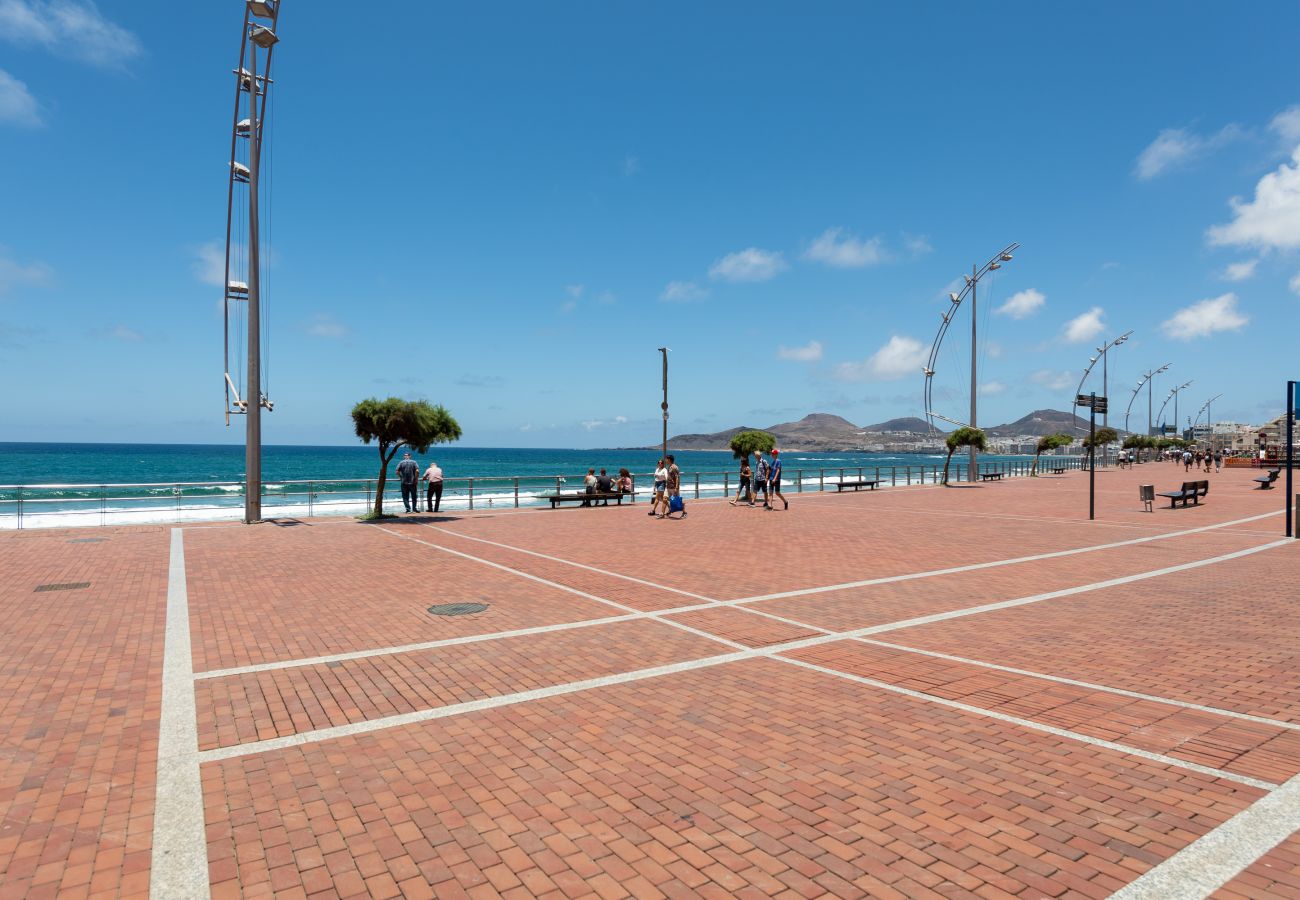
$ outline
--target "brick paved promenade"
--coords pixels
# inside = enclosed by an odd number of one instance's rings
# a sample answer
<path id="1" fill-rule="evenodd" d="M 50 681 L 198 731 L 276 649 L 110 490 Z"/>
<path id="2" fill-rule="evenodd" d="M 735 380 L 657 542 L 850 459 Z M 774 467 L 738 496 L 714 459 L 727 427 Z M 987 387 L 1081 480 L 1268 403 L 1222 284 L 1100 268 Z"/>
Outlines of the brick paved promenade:
<path id="1" fill-rule="evenodd" d="M 1136 485 L 1178 486 L 1182 467 L 1155 464 L 1098 475 L 1100 521 L 1088 523 L 1085 473 L 953 488 L 909 487 L 862 494 L 793 496 L 788 513 L 694 501 L 684 522 L 648 519 L 644 506 L 423 516 L 367 525 L 343 518 L 261 524 L 31 531 L 0 534 L 0 897 L 154 896 L 159 897 L 789 897 L 1300 896 L 1300 546 L 1283 540 L 1282 491 L 1256 492 L 1247 469 L 1215 474 L 1202 507 L 1141 512 Z M 485 604 L 480 612 L 438 617 L 430 605 Z"/>

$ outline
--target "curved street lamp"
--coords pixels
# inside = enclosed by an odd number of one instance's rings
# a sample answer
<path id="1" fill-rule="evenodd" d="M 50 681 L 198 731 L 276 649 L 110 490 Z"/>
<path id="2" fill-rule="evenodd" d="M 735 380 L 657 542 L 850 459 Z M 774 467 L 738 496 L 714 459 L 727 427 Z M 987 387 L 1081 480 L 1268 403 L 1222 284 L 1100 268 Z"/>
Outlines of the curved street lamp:
<path id="1" fill-rule="evenodd" d="M 1170 399 L 1174 399 L 1175 403 L 1175 429 L 1177 434 L 1178 425 L 1177 416 L 1177 399 L 1180 392 L 1190 386 L 1194 381 L 1189 381 L 1172 389 L 1163 402 L 1159 412 L 1156 417 L 1163 422 L 1163 413 Z"/>
<path id="2" fill-rule="evenodd" d="M 1134 331 L 1131 330 L 1108 342 L 1104 343 L 1102 347 L 1096 349 L 1097 356 L 1090 357 L 1089 363 L 1082 376 L 1075 392 L 1076 397 L 1082 393 L 1082 389 L 1093 368 L 1098 360 L 1103 361 L 1103 396 L 1107 396 L 1108 388 L 1108 373 L 1107 356 L 1109 349 L 1124 344 Z M 1108 413 L 1104 413 L 1103 418 L 1103 424 L 1108 426 Z M 1079 430 L 1079 424 L 1075 420 L 1074 425 L 1075 430 Z M 1074 402 L 1072 397 L 1069 408 L 1073 409 Z"/>
<path id="3" fill-rule="evenodd" d="M 925 376 L 924 401 L 927 419 L 933 431 L 935 418 L 961 426 L 977 427 L 977 336 L 976 289 L 978 281 L 988 273 L 1000 269 L 1003 263 L 1011 261 L 1013 252 L 1021 246 L 1018 242 L 1013 242 L 990 259 L 981 267 L 972 266 L 972 274 L 963 276 L 965 283 L 961 291 L 956 293 L 949 293 L 950 307 L 947 312 L 941 314 L 942 320 L 923 370 Z M 972 310 L 971 343 L 970 422 L 965 424 L 933 412 L 933 378 L 942 341 L 954 316 L 966 296 L 970 297 Z M 970 469 L 968 473 L 968 481 L 977 481 L 978 472 L 976 447 L 972 446 L 969 452 Z"/>
<path id="4" fill-rule="evenodd" d="M 1135 387 L 1126 410 L 1125 419 L 1125 432 L 1129 431 L 1128 422 L 1132 405 L 1139 391 L 1145 384 L 1148 388 L 1148 426 L 1147 435 L 1151 436 L 1152 426 L 1152 405 L 1151 386 L 1154 376 L 1163 373 L 1169 369 L 1172 364 L 1166 364 L 1157 369 L 1151 370 L 1144 374 Z"/>
<path id="5" fill-rule="evenodd" d="M 1206 414 L 1210 409 L 1213 402 L 1224 395 L 1220 394 L 1208 399 L 1203 405 L 1198 412 L 1195 419 L 1192 424 L 1193 434 L 1195 433 L 1195 427 L 1199 422 L 1201 414 Z M 1207 413 L 1207 426 L 1211 426 L 1211 418 Z M 1211 432 L 1211 443 L 1213 443 L 1213 437 Z"/>

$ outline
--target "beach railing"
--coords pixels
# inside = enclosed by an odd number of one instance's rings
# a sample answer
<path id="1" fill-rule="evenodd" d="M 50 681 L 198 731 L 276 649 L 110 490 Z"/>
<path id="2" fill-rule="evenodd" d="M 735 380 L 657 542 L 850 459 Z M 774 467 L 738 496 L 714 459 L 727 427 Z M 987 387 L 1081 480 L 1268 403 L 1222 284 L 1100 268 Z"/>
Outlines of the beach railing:
<path id="1" fill-rule="evenodd" d="M 245 483 L 237 481 L 152 483 L 0 485 L 0 529 L 239 520 L 242 514 Z M 445 478 L 441 509 L 449 512 L 505 508 L 525 508 L 549 505 L 546 496 L 555 493 L 584 493 L 584 473 L 559 475 L 516 475 Z M 378 484 L 376 478 L 263 481 L 262 512 L 266 519 L 362 514 L 373 508 Z M 785 468 L 782 478 L 786 493 L 822 492 L 833 489 L 836 481 L 869 479 L 879 481 L 881 488 L 939 483 L 944 466 L 936 463 L 898 465 Z M 682 472 L 682 495 L 692 499 L 733 496 L 739 485 L 736 470 Z M 981 462 L 979 472 L 999 472 L 1009 477 L 1028 476 L 1032 462 L 1031 458 Z M 635 473 L 632 502 L 648 501 L 652 490 L 653 473 Z M 1052 456 L 1041 459 L 1039 467 L 1086 469 L 1086 458 Z M 401 510 L 400 482 L 389 477 L 384 488 L 385 511 Z M 949 475 L 953 482 L 967 481 L 968 464 L 953 461 Z M 423 508 L 426 485 L 421 481 L 417 491 Z"/>

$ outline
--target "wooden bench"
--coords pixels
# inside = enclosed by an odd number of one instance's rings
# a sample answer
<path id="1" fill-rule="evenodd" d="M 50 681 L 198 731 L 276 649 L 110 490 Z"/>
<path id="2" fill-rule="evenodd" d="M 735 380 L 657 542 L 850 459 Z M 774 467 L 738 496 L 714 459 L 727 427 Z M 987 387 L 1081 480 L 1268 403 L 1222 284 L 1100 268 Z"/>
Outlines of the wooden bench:
<path id="1" fill-rule="evenodd" d="M 1280 474 L 1280 469 L 1275 468 L 1268 471 L 1265 475 L 1254 478 L 1253 480 L 1260 484 L 1260 490 L 1270 490 Z"/>
<path id="2" fill-rule="evenodd" d="M 986 472 L 984 473 L 980 473 L 980 479 L 984 481 L 1001 480 L 1005 473 L 1001 472 Z"/>
<path id="3" fill-rule="evenodd" d="M 882 481 L 860 479 L 862 480 L 845 480 L 834 482 L 838 492 L 851 487 L 855 492 L 859 490 L 864 486 L 872 490 Z"/>
<path id="4" fill-rule="evenodd" d="M 1185 507 L 1190 499 L 1194 505 L 1199 505 L 1199 498 L 1207 496 L 1209 481 L 1192 481 L 1183 483 L 1179 491 L 1161 492 L 1158 496 L 1170 498 L 1172 510 L 1179 501 Z"/>
<path id="5" fill-rule="evenodd" d="M 622 499 L 628 498 L 630 502 L 634 501 L 635 492 L 596 492 L 592 493 L 582 492 L 562 493 L 548 495 L 544 495 L 543 499 L 548 500 L 554 510 L 562 502 L 575 502 L 594 505 L 596 501 L 616 500 L 617 505 L 621 505 Z"/>
<path id="6" fill-rule="evenodd" d="M 1047 470 L 1050 474 L 1059 475 L 1063 475 L 1066 471 L 1066 467 L 1052 467 Z"/>

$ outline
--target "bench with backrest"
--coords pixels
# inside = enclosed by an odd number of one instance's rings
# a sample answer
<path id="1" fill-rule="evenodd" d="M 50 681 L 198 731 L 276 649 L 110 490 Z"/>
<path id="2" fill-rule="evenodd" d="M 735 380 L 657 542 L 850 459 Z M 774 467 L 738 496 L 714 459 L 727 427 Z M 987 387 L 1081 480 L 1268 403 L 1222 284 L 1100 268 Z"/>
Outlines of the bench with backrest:
<path id="1" fill-rule="evenodd" d="M 1001 480 L 1005 473 L 1001 472 L 987 472 L 979 474 L 982 481 Z"/>
<path id="2" fill-rule="evenodd" d="M 877 485 L 883 482 L 876 480 L 856 479 L 858 480 L 843 480 L 834 482 L 838 493 L 847 488 L 852 488 L 855 492 L 864 487 L 874 490 Z"/>
<path id="3" fill-rule="evenodd" d="M 561 503 L 568 502 L 576 502 L 594 506 L 596 501 L 604 501 L 615 500 L 617 505 L 621 505 L 621 500 L 627 497 L 631 503 L 634 499 L 634 492 L 575 492 L 571 493 L 560 493 L 549 495 L 544 495 L 543 499 L 549 501 L 553 510 Z"/>
<path id="4" fill-rule="evenodd" d="M 1272 488 L 1274 482 L 1278 479 L 1280 472 L 1280 468 L 1275 468 L 1268 471 L 1265 475 L 1252 479 L 1260 484 L 1260 490 L 1268 490 Z"/>
<path id="5" fill-rule="evenodd" d="M 1170 498 L 1171 502 L 1171 510 L 1178 503 L 1185 507 L 1190 499 L 1194 505 L 1199 505 L 1199 498 L 1207 496 L 1209 481 L 1191 481 L 1183 483 L 1179 491 L 1161 492 L 1158 496 Z"/>
<path id="6" fill-rule="evenodd" d="M 1063 466 L 1058 467 L 1052 467 L 1047 470 L 1051 474 L 1058 475 L 1062 475 L 1066 472 L 1066 468 Z"/>

